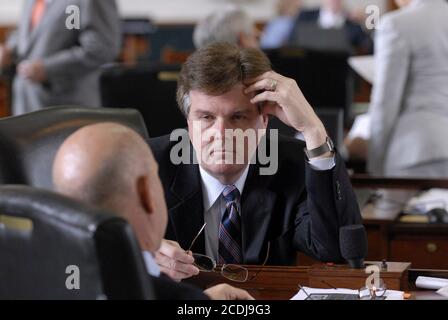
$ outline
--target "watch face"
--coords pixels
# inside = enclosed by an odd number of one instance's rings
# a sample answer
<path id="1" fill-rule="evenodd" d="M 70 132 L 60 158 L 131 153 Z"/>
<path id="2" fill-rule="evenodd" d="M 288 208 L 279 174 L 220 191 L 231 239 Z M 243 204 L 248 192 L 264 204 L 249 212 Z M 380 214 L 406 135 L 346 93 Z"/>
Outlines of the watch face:
<path id="1" fill-rule="evenodd" d="M 330 139 L 332 138 L 327 137 L 327 141 L 329 148 L 330 146 L 330 151 L 334 151 L 334 144 L 332 140 Z"/>
<path id="2" fill-rule="evenodd" d="M 328 136 L 326 139 L 326 142 L 320 146 L 312 150 L 308 150 L 307 148 L 304 148 L 304 151 L 308 159 L 314 158 L 322 155 L 330 151 L 331 152 L 335 151 L 334 150 L 334 146 L 332 141 Z"/>

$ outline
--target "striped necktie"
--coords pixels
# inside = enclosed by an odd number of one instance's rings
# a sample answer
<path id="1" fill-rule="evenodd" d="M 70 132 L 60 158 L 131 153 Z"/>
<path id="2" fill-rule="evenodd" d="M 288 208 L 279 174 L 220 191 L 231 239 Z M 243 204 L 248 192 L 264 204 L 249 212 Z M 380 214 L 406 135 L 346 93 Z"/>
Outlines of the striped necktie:
<path id="1" fill-rule="evenodd" d="M 226 209 L 219 228 L 219 256 L 218 263 L 223 264 L 238 264 L 242 263 L 241 226 L 241 218 L 238 212 L 238 204 L 240 200 L 240 194 L 238 189 L 233 185 L 232 185 L 225 188 L 222 194 L 226 202 Z"/>

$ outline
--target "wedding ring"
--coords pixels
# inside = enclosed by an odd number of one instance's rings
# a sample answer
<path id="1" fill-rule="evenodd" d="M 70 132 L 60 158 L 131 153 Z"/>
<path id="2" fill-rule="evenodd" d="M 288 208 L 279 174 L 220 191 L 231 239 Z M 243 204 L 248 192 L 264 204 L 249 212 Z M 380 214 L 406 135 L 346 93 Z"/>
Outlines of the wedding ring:
<path id="1" fill-rule="evenodd" d="M 271 80 L 270 91 L 274 91 L 275 93 L 277 86 L 277 82 L 278 84 L 277 80 Z"/>

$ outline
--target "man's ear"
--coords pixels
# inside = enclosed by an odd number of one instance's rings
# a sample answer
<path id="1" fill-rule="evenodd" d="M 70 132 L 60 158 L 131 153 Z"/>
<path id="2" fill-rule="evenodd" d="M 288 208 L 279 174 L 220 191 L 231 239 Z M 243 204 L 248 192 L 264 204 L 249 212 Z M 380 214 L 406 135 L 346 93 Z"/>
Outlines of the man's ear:
<path id="1" fill-rule="evenodd" d="M 152 202 L 152 196 L 151 191 L 149 185 L 149 180 L 148 176 L 140 176 L 137 180 L 137 191 L 140 204 L 147 214 L 151 214 L 155 211 L 154 210 Z"/>

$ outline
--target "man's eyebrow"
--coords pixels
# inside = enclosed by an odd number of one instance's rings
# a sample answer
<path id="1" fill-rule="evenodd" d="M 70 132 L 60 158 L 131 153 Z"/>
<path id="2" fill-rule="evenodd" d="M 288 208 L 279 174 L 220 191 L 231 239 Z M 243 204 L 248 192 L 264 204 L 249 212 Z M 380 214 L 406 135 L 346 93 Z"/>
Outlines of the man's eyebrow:
<path id="1" fill-rule="evenodd" d="M 192 113 L 199 114 L 212 114 L 212 112 L 208 110 L 204 109 L 197 109 Z"/>
<path id="2" fill-rule="evenodd" d="M 232 113 L 237 114 L 246 114 L 250 112 L 252 110 L 245 108 L 247 109 L 239 109 Z"/>

